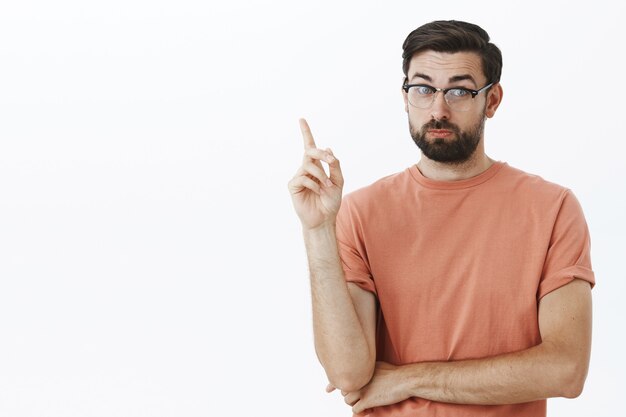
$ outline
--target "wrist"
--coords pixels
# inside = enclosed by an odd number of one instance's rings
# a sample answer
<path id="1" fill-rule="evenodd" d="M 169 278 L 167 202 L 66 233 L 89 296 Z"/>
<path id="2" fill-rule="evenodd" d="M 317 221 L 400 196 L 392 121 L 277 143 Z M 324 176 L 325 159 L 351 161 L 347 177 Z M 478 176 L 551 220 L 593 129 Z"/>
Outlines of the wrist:
<path id="1" fill-rule="evenodd" d="M 323 237 L 327 236 L 331 234 L 334 236 L 336 228 L 335 220 L 326 222 L 314 227 L 303 227 L 303 233 L 305 236 L 309 236 L 314 238 L 319 237 Z"/>
<path id="2" fill-rule="evenodd" d="M 335 228 L 335 223 L 324 224 L 314 228 L 304 228 L 303 231 L 304 240 L 311 271 L 321 267 L 321 265 L 326 265 L 330 262 L 334 264 L 339 268 L 340 267 Z"/>
<path id="3" fill-rule="evenodd" d="M 420 363 L 414 363 L 410 364 L 401 366 L 402 377 L 401 384 L 403 393 L 405 394 L 407 398 L 414 397 L 419 397 L 420 388 L 424 375 L 424 371 Z"/>

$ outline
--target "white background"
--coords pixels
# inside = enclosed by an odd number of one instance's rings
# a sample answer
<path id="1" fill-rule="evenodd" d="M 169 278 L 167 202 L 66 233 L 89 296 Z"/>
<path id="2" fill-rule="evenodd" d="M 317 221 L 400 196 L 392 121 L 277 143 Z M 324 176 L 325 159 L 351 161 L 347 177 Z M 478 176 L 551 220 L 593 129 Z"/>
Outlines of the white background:
<path id="1" fill-rule="evenodd" d="M 549 400 L 550 416 L 614 416 L 623 409 L 626 340 L 622 321 L 626 314 L 624 271 L 626 223 L 624 144 L 624 3 L 594 0 L 581 7 L 567 1 L 518 2 L 324 2 L 88 1 L 7 1 L 0 2 L 0 416 L 349 416 L 349 410 L 338 393 L 325 394 L 326 379 L 313 350 L 308 276 L 299 223 L 285 185 L 301 163 L 302 143 L 296 119 L 307 116 L 320 147 L 330 146 L 342 162 L 347 192 L 416 163 L 420 154 L 409 136 L 401 96 L 401 45 L 406 35 L 419 25 L 437 19 L 463 19 L 483 26 L 503 52 L 504 100 L 495 118 L 487 121 L 486 145 L 489 156 L 573 189 L 583 206 L 592 235 L 592 257 L 597 280 L 594 296 L 594 336 L 591 366 L 584 393 L 577 400 Z"/>

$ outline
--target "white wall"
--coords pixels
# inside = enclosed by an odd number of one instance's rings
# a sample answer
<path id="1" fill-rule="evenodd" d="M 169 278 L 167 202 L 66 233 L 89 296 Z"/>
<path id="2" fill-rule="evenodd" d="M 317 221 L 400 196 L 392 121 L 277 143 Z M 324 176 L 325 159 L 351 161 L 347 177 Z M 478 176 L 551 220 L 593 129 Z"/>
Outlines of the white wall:
<path id="1" fill-rule="evenodd" d="M 0 3 L 0 416 L 151 416 L 207 415 L 350 416 L 339 394 L 324 393 L 326 380 L 313 350 L 308 279 L 300 228 L 285 185 L 300 164 L 302 148 L 297 118 L 307 116 L 320 146 L 330 146 L 342 162 L 347 192 L 415 163 L 420 155 L 408 134 L 400 93 L 402 41 L 413 28 L 435 19 L 461 19 L 481 24 L 504 53 L 504 102 L 486 129 L 487 152 L 493 157 L 572 188 L 582 203 L 591 231 L 597 285 L 594 291 L 594 341 L 591 368 L 583 396 L 575 400 L 549 400 L 550 415 L 611 416 L 623 408 L 626 341 L 621 321 L 626 314 L 624 268 L 626 222 L 623 76 L 624 4 L 598 0 L 577 6 L 565 1 L 519 3 L 454 1 L 448 2 L 237 2 L 112 0 L 104 2 L 21 0 Z"/>

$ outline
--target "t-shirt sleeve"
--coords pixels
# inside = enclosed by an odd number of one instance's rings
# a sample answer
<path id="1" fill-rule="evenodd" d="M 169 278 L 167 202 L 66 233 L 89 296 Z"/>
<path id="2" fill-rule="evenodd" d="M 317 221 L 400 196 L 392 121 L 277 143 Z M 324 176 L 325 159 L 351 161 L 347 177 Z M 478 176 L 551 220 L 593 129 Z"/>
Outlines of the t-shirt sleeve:
<path id="1" fill-rule="evenodd" d="M 360 217 L 356 211 L 353 203 L 348 195 L 343 200 L 336 221 L 336 234 L 339 254 L 346 281 L 355 283 L 361 288 L 372 293 L 377 294 L 376 288 L 368 261 L 366 248 L 363 237 L 363 231 Z"/>
<path id="2" fill-rule="evenodd" d="M 590 236 L 581 206 L 571 190 L 566 190 L 565 194 L 555 221 L 545 262 L 537 294 L 538 301 L 547 294 L 578 278 L 589 282 L 592 288 L 595 284 L 595 277 L 592 269 L 590 255 Z"/>

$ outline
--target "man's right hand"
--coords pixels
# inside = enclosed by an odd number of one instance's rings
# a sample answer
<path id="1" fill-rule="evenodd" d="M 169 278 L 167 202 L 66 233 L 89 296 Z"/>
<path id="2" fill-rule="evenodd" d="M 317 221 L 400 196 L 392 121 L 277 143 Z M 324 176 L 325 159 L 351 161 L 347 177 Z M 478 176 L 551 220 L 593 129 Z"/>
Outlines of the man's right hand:
<path id="1" fill-rule="evenodd" d="M 317 148 L 310 129 L 305 119 L 299 120 L 304 142 L 304 155 L 302 165 L 288 184 L 294 206 L 304 229 L 314 229 L 326 225 L 334 224 L 336 216 L 341 204 L 342 192 L 344 181 L 340 167 L 339 161 L 335 158 L 330 149 L 322 150 Z M 330 179 L 326 174 L 322 166 L 321 161 L 328 163 L 329 167 Z"/>

